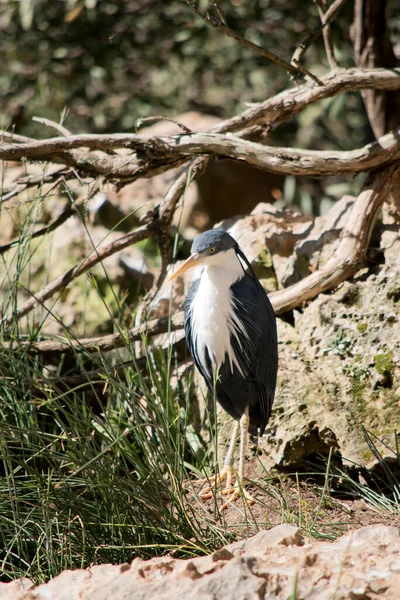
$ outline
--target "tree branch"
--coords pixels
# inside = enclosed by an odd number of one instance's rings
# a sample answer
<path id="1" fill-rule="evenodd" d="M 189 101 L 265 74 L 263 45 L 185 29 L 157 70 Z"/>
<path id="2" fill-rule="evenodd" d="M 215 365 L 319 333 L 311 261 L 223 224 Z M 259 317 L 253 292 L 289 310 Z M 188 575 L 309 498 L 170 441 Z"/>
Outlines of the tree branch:
<path id="1" fill-rule="evenodd" d="M 212 131 L 218 133 L 241 131 L 245 128 L 259 124 L 266 124 L 272 129 L 287 120 L 292 118 L 310 105 L 323 99 L 343 93 L 364 89 L 375 89 L 396 90 L 400 89 L 400 69 L 358 69 L 342 69 L 322 77 L 323 87 L 315 86 L 308 83 L 293 89 L 282 92 L 248 109 L 242 113 L 218 125 Z"/>
<path id="2" fill-rule="evenodd" d="M 331 31 L 329 23 L 326 23 L 322 30 L 323 37 L 326 55 L 327 57 L 328 63 L 331 69 L 334 70 L 338 68 L 338 64 L 335 57 L 334 50 L 330 35 Z M 313 0 L 316 2 L 321 22 L 321 24 L 326 13 L 326 0 Z"/>
<path id="3" fill-rule="evenodd" d="M 347 279 L 357 271 L 364 261 L 375 220 L 385 200 L 392 188 L 392 184 L 396 171 L 396 167 L 390 167 L 373 178 L 372 182 L 360 193 L 355 202 L 347 223 L 341 234 L 341 239 L 339 247 L 327 263 L 317 271 L 306 277 L 297 283 L 285 289 L 271 293 L 270 299 L 276 314 L 281 314 L 297 307 L 303 303 L 315 297 L 320 293 L 335 287 Z"/>
<path id="4" fill-rule="evenodd" d="M 320 26 L 316 27 L 309 35 L 300 45 L 293 54 L 291 62 L 297 65 L 302 58 L 309 46 L 316 40 L 323 30 L 330 22 L 334 17 L 346 1 L 347 0 L 335 0 L 325 13 L 321 16 L 321 22 Z"/>
<path id="5" fill-rule="evenodd" d="M 228 134 L 199 133 L 144 139 L 138 136 L 117 134 L 108 136 L 96 135 L 79 135 L 68 138 L 55 138 L 10 148 L 10 145 L 0 146 L 0 158 L 10 159 L 23 158 L 37 159 L 44 150 L 44 156 L 64 155 L 63 148 L 101 147 L 109 149 L 124 146 L 139 146 L 146 155 L 146 159 L 131 157 L 129 169 L 121 171 L 121 156 L 109 156 L 104 159 L 100 170 L 103 174 L 108 171 L 115 173 L 120 176 L 128 176 L 132 172 L 140 173 L 142 177 L 169 170 L 173 166 L 184 163 L 192 156 L 204 155 L 238 160 L 267 171 L 288 175 L 303 176 L 320 176 L 362 172 L 380 167 L 389 162 L 400 158 L 400 129 L 381 137 L 378 141 L 356 150 L 348 151 L 313 151 L 266 146 Z"/>
<path id="6" fill-rule="evenodd" d="M 51 341 L 45 341 L 33 343 L 24 343 L 20 345 L 28 350 L 31 355 L 51 355 L 51 358 L 60 353 L 71 354 L 78 352 L 94 353 L 99 351 L 105 352 L 126 346 L 127 340 L 131 343 L 142 340 L 143 336 L 151 337 L 169 331 L 175 331 L 183 328 L 183 312 L 179 312 L 170 319 L 166 318 L 156 319 L 132 328 L 125 333 L 115 333 L 104 336 L 87 338 L 79 340 Z M 11 343 L 7 342 L 3 344 L 5 348 L 15 347 L 15 342 Z"/>

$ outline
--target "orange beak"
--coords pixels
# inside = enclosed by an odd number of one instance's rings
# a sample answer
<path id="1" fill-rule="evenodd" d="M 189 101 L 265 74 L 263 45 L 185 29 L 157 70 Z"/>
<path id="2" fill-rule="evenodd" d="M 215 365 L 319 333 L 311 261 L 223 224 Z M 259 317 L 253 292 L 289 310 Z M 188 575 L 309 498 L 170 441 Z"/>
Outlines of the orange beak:
<path id="1" fill-rule="evenodd" d="M 195 253 L 190 256 L 169 278 L 169 281 L 171 281 L 186 271 L 194 267 L 199 265 L 204 260 L 204 256 L 200 254 Z"/>

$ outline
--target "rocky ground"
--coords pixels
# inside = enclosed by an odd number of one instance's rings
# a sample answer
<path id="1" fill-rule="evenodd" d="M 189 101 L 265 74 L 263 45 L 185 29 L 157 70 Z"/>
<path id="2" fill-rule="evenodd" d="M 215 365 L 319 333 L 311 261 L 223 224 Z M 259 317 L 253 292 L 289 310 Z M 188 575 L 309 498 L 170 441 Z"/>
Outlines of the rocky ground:
<path id="1" fill-rule="evenodd" d="M 155 558 L 147 561 L 137 558 L 130 564 L 96 566 L 86 570 L 66 571 L 46 584 L 36 587 L 27 579 L 0 585 L 0 599 L 5 600 L 104 600 L 114 598 L 129 600 L 182 598 L 200 600 L 223 599 L 258 600 L 273 598 L 277 600 L 349 600 L 398 600 L 400 585 L 400 533 L 397 527 L 377 525 L 362 528 L 345 535 L 332 544 L 303 537 L 298 528 L 286 524 L 267 530 L 263 530 L 253 537 L 227 546 L 208 556 L 183 561 L 171 557 Z"/>

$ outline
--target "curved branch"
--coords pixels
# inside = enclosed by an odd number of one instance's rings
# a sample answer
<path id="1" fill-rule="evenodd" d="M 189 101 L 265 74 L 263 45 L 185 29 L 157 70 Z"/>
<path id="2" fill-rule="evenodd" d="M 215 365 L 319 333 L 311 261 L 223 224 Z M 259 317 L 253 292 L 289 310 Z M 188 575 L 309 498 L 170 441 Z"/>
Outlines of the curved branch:
<path id="1" fill-rule="evenodd" d="M 175 137 L 171 139 L 161 137 L 158 141 L 165 143 L 165 148 L 161 152 L 166 153 L 167 158 L 174 156 L 185 156 L 201 155 L 216 156 L 241 161 L 261 169 L 286 175 L 307 176 L 316 176 L 363 172 L 381 167 L 400 158 L 400 128 L 395 131 L 387 134 L 376 141 L 359 149 L 350 151 L 315 151 L 267 146 L 253 142 L 231 135 L 201 133 Z"/>
<path id="2" fill-rule="evenodd" d="M 79 168 L 86 160 L 86 165 L 99 174 L 123 177 L 148 177 L 156 172 L 163 172 L 187 161 L 189 157 L 200 155 L 215 156 L 242 161 L 261 169 L 281 174 L 303 176 L 318 176 L 360 172 L 375 169 L 400 158 L 400 128 L 359 149 L 350 151 L 317 151 L 267 146 L 229 134 L 207 133 L 199 133 L 153 138 L 147 140 L 135 135 L 116 134 L 107 136 L 97 135 L 79 135 L 68 138 L 52 138 L 38 142 L 15 146 L 8 144 L 0 147 L 0 159 L 13 160 L 25 158 L 41 160 L 47 156 L 67 156 L 66 150 L 87 147 L 91 148 L 112 149 L 130 146 L 140 149 L 140 155 L 122 156 L 93 156 L 89 153 L 84 160 L 80 155 Z M 142 158 L 141 153 L 146 153 L 146 159 Z"/>
<path id="3" fill-rule="evenodd" d="M 321 100 L 343 93 L 364 89 L 376 89 L 395 90 L 400 89 L 400 69 L 368 69 L 355 68 L 351 69 L 341 69 L 322 77 L 323 87 L 307 83 L 296 88 L 284 91 L 248 109 L 242 113 L 220 124 L 211 131 L 218 132 L 233 132 L 240 131 L 247 127 L 259 124 L 267 124 L 271 128 L 276 127 L 283 122 L 293 117 L 310 105 Z"/>
<path id="4" fill-rule="evenodd" d="M 155 319 L 147 322 L 139 326 L 132 327 L 127 333 L 116 333 L 98 337 L 87 338 L 80 340 L 50 341 L 45 341 L 33 343 L 24 343 L 20 345 L 25 348 L 33 355 L 44 355 L 49 354 L 53 357 L 54 355 L 64 353 L 69 354 L 84 351 L 88 353 L 92 353 L 100 351 L 105 352 L 123 347 L 127 344 L 127 341 L 132 342 L 143 340 L 143 336 L 153 336 L 170 331 L 175 331 L 183 328 L 183 312 L 179 312 L 170 319 L 166 318 Z M 8 349 L 11 345 L 8 341 L 3 346 Z"/>

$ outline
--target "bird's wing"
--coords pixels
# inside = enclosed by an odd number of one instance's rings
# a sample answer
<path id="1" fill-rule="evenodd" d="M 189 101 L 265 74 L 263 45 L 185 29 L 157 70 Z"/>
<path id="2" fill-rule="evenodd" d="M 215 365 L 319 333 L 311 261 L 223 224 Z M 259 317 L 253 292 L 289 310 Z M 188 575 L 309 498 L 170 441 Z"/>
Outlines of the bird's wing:
<path id="1" fill-rule="evenodd" d="M 247 376 L 253 383 L 258 400 L 252 404 L 250 401 L 250 421 L 253 413 L 253 422 L 257 422 L 262 432 L 269 418 L 274 398 L 278 363 L 276 318 L 271 304 L 266 293 L 259 282 L 247 274 L 231 288 L 236 301 L 236 314 L 243 323 L 250 341 L 246 348 L 250 355 L 246 361 L 248 365 Z M 241 352 L 235 348 L 237 341 L 233 340 L 235 351 Z"/>

